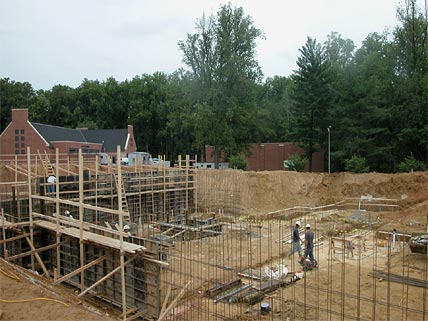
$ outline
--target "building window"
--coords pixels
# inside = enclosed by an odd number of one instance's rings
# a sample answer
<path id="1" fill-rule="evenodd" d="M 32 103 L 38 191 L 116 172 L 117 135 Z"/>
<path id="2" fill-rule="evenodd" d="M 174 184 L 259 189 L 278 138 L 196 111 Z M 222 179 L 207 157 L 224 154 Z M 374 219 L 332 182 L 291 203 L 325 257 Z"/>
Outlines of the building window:
<path id="1" fill-rule="evenodd" d="M 15 143 L 15 148 L 19 148 L 19 143 Z"/>
<path id="2" fill-rule="evenodd" d="M 15 134 L 19 134 L 19 130 L 17 129 L 15 129 Z"/>
<path id="3" fill-rule="evenodd" d="M 15 141 L 19 141 L 19 136 L 15 136 Z"/>
<path id="4" fill-rule="evenodd" d="M 25 148 L 25 143 L 21 143 L 21 148 Z"/>
<path id="5" fill-rule="evenodd" d="M 21 136 L 21 141 L 24 141 L 25 140 L 25 136 Z"/>
<path id="6" fill-rule="evenodd" d="M 23 149 L 22 151 L 21 149 L 21 154 L 25 154 L 25 149 Z"/>
<path id="7" fill-rule="evenodd" d="M 15 154 L 18 155 L 19 154 L 19 150 L 15 150 Z"/>
<path id="8" fill-rule="evenodd" d="M 24 135 L 24 129 L 21 129 L 20 133 L 23 135 Z"/>

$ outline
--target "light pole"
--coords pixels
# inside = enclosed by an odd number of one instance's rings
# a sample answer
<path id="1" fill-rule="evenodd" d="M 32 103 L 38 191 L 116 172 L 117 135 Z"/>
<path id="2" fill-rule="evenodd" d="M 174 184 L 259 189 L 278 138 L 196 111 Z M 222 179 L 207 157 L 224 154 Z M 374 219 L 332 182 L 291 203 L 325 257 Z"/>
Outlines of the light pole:
<path id="1" fill-rule="evenodd" d="M 327 131 L 328 129 L 328 173 L 330 173 L 330 159 L 331 161 L 330 156 L 330 132 L 331 126 L 332 125 L 328 126 Z"/>

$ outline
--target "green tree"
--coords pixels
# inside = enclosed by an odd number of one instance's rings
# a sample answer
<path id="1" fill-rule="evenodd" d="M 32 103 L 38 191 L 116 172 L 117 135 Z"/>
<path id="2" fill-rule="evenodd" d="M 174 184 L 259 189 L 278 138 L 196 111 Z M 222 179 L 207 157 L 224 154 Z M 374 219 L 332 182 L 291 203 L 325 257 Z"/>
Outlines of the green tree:
<path id="1" fill-rule="evenodd" d="M 428 7 L 425 6 L 424 10 L 418 8 L 416 0 L 407 0 L 402 6 L 397 9 L 397 16 L 400 23 L 395 29 L 393 43 L 396 55 L 395 57 L 396 64 L 394 72 L 396 76 L 394 80 L 394 102 L 392 114 L 392 118 L 394 123 L 394 132 L 395 136 L 393 147 L 397 152 L 396 159 L 403 159 L 406 155 L 413 154 L 416 159 L 421 160 L 426 160 L 427 154 L 428 110 L 427 106 L 428 96 L 427 86 L 428 82 Z"/>
<path id="2" fill-rule="evenodd" d="M 244 150 L 249 142 L 262 136 L 257 117 L 262 115 L 256 104 L 256 84 L 262 77 L 261 70 L 255 57 L 256 40 L 262 36 L 261 31 L 254 27 L 251 17 L 245 15 L 242 8 L 234 8 L 230 3 L 221 7 L 216 17 L 212 16 L 208 18 L 204 16 L 197 22 L 195 34 L 188 34 L 186 41 L 179 41 L 179 47 L 183 53 L 183 61 L 191 68 L 196 90 L 194 101 L 195 136 L 195 142 L 199 151 L 204 145 L 208 144 L 216 146 L 216 160 L 222 151 L 232 155 Z"/>
<path id="3" fill-rule="evenodd" d="M 416 159 L 413 155 L 409 155 L 401 162 L 400 163 L 398 167 L 400 172 L 422 171 L 426 170 L 426 164 L 423 162 Z"/>
<path id="4" fill-rule="evenodd" d="M 46 98 L 49 102 L 46 106 L 47 110 L 48 109 L 44 117 L 44 123 L 59 126 L 72 128 L 76 125 L 72 116 L 76 103 L 75 93 L 74 89 L 68 86 L 60 85 L 55 85 L 49 90 L 43 93 Z"/>
<path id="5" fill-rule="evenodd" d="M 167 127 L 168 117 L 172 104 L 173 99 L 169 87 L 169 77 L 163 73 L 155 73 L 152 75 L 135 76 L 128 84 L 129 105 L 128 109 L 129 121 L 134 127 L 134 134 L 139 150 L 150 152 L 153 155 L 159 155 L 168 154 L 168 148 L 174 144 L 168 140 Z"/>
<path id="6" fill-rule="evenodd" d="M 366 158 L 354 155 L 349 159 L 345 161 L 345 167 L 347 171 L 354 173 L 365 173 L 369 172 L 370 168 L 367 164 Z"/>
<path id="7" fill-rule="evenodd" d="M 328 126 L 328 114 L 331 110 L 332 97 L 331 88 L 332 81 L 330 65 L 327 60 L 323 47 L 313 39 L 308 37 L 305 45 L 299 50 L 300 54 L 297 61 L 298 69 L 293 76 L 295 83 L 294 102 L 295 100 L 295 112 L 297 124 L 294 133 L 296 141 L 299 141 L 304 149 L 309 160 L 309 171 L 312 171 L 312 155 L 317 150 L 317 146 L 321 145 L 325 139 L 325 130 Z"/>
<path id="8" fill-rule="evenodd" d="M 229 156 L 228 160 L 231 168 L 236 169 L 246 170 L 248 165 L 246 159 L 242 156 L 236 155 L 238 156 Z"/>
<path id="9" fill-rule="evenodd" d="M 261 128 L 262 132 L 261 139 L 264 143 L 265 142 L 291 141 L 291 130 L 295 124 L 295 120 L 293 114 L 293 108 L 292 93 L 294 89 L 294 83 L 290 77 L 285 77 L 275 76 L 271 78 L 267 78 L 263 84 L 259 86 L 257 96 L 258 103 L 265 115 L 259 119 L 262 123 Z"/>
<path id="10" fill-rule="evenodd" d="M 306 165 L 308 161 L 308 158 L 297 153 L 295 153 L 289 157 L 287 161 L 288 169 L 293 171 L 302 172 L 305 170 Z"/>
<path id="11" fill-rule="evenodd" d="M 0 78 L 0 133 L 7 127 L 11 120 L 11 109 L 29 108 L 33 103 L 35 99 L 35 92 L 32 87 L 30 83 L 26 82 L 16 82 L 7 78 Z"/>
<path id="12" fill-rule="evenodd" d="M 361 47 L 355 53 L 354 65 L 350 67 L 350 73 L 348 98 L 338 119 L 343 133 L 335 136 L 340 138 L 335 144 L 342 153 L 338 156 L 342 162 L 354 155 L 359 155 L 366 158 L 373 170 L 384 172 L 393 170 L 394 159 L 391 142 L 393 140 L 391 116 L 391 100 L 393 96 L 394 62 L 390 44 L 387 40 L 387 33 L 381 35 L 374 33 L 366 37 Z"/>

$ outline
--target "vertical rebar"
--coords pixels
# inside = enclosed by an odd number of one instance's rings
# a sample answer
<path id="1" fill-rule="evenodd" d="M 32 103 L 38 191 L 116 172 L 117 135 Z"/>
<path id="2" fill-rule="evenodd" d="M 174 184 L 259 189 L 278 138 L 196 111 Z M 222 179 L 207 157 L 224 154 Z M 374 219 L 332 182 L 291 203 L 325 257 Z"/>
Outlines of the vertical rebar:
<path id="1" fill-rule="evenodd" d="M 342 243 L 343 249 L 342 247 L 342 252 L 341 273 L 341 287 L 340 291 L 341 295 L 341 320 L 343 321 L 345 318 L 345 285 L 346 281 L 345 274 L 346 268 L 345 270 L 346 256 L 347 248 L 348 246 L 345 240 L 345 233 L 342 233 L 343 242 Z"/>

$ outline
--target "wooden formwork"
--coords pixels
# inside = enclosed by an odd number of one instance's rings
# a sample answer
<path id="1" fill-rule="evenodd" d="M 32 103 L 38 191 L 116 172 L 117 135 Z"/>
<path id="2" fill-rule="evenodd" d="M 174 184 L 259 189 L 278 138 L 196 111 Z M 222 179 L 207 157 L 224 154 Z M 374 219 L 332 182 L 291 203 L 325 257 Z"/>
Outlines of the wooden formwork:
<path id="1" fill-rule="evenodd" d="M 123 171 L 120 164 L 102 170 L 95 157 L 95 165 L 85 164 L 80 150 L 77 167 L 69 162 L 60 164 L 58 151 L 55 158 L 47 162 L 45 158 L 33 158 L 28 148 L 27 165 L 17 163 L 10 167 L 15 173 L 15 181 L 2 184 L 0 202 L 2 210 L 0 244 L 0 254 L 7 259 L 38 271 L 56 284 L 64 282 L 79 288 L 81 296 L 91 293 L 122 308 L 122 316 L 125 321 L 129 315 L 129 311 L 133 311 L 133 317 L 153 319 L 159 317 L 162 310 L 162 300 L 160 288 L 162 266 L 167 266 L 167 246 L 157 241 L 123 233 L 123 225 L 133 223 L 140 226 L 144 223 L 173 218 L 177 215 L 187 216 L 196 209 L 194 174 L 189 157 L 182 161 L 180 157 L 177 168 L 155 167 L 132 167 Z M 46 194 L 46 178 L 42 169 L 50 164 L 51 173 L 57 177 L 54 193 Z M 18 177 L 26 176 L 23 181 L 18 181 Z"/>

